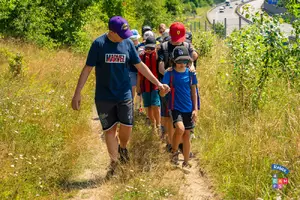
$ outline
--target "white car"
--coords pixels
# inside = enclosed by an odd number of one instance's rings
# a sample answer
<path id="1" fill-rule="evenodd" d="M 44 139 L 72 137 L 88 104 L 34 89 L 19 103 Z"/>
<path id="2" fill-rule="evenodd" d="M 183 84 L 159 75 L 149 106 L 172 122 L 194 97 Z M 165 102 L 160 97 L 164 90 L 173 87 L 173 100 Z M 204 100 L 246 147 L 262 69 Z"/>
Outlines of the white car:
<path id="1" fill-rule="evenodd" d="M 219 9 L 219 11 L 220 13 L 224 13 L 225 7 L 223 6 L 222 5 Z"/>

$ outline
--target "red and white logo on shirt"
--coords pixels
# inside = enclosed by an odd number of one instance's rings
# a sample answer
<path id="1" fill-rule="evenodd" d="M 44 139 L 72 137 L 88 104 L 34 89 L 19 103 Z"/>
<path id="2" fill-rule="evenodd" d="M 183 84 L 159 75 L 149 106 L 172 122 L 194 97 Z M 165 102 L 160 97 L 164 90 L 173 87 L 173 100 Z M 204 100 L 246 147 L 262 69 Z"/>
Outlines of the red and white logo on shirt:
<path id="1" fill-rule="evenodd" d="M 126 54 L 105 54 L 105 63 L 125 63 L 126 61 Z"/>

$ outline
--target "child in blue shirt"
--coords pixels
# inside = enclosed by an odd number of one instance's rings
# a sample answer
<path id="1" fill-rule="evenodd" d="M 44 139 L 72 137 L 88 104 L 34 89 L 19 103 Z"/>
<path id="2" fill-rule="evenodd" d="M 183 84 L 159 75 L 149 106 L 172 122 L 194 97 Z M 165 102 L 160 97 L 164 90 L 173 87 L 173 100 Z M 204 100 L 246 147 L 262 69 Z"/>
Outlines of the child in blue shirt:
<path id="1" fill-rule="evenodd" d="M 191 60 L 189 53 L 186 47 L 182 46 L 177 46 L 173 51 L 172 55 L 174 63 L 172 71 L 168 71 L 164 74 L 163 83 L 169 85 L 171 89 L 169 95 L 169 108 L 175 130 L 172 143 L 172 161 L 174 164 L 178 164 L 178 146 L 182 139 L 183 143 L 183 149 L 184 161 L 182 164 L 182 168 L 189 168 L 190 146 L 191 146 L 190 139 L 190 130 L 194 128 L 197 116 L 198 105 L 197 102 L 197 93 L 196 89 L 197 81 L 196 75 L 194 72 L 190 72 L 186 66 Z M 161 97 L 167 95 L 161 91 L 160 93 Z"/>

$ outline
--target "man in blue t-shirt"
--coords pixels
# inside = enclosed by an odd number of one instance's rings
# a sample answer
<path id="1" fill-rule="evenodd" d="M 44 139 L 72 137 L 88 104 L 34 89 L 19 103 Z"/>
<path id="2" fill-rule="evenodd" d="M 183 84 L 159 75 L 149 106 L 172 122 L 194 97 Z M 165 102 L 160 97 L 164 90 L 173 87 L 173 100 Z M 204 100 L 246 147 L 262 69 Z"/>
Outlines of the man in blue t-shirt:
<path id="1" fill-rule="evenodd" d="M 91 71 L 95 66 L 96 78 L 95 101 L 97 110 L 105 135 L 105 139 L 107 147 L 111 160 L 110 168 L 107 174 L 107 178 L 113 175 L 119 157 L 120 163 L 126 163 L 129 159 L 128 152 L 126 148 L 132 128 L 133 122 L 133 105 L 129 72 L 129 64 L 134 65 L 138 70 L 141 73 L 161 90 L 167 92 L 169 87 L 160 83 L 155 77 L 144 63 L 142 63 L 131 40 L 129 38 L 132 34 L 127 21 L 119 16 L 114 16 L 109 21 L 109 32 L 98 37 L 92 44 L 89 51 L 85 66 L 82 71 L 72 100 L 72 109 L 79 110 L 81 99 L 81 91 Z M 117 136 L 117 123 L 120 123 L 119 134 L 119 143 Z"/>

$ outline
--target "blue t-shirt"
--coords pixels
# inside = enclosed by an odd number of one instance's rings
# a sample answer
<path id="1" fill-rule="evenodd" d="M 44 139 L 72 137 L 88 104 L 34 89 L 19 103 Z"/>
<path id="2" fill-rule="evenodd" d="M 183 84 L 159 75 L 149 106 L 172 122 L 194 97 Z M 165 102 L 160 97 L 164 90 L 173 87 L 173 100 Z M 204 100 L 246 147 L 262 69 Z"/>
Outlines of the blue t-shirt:
<path id="1" fill-rule="evenodd" d="M 133 43 L 130 39 L 126 39 L 119 43 L 115 43 L 109 40 L 106 34 L 103 34 L 94 41 L 91 46 L 87 58 L 86 65 L 91 66 L 95 66 L 96 78 L 96 84 L 95 99 L 96 101 L 107 100 L 112 100 L 119 101 L 132 99 L 131 84 L 129 74 L 129 65 L 132 64 L 132 65 L 140 63 L 141 61 L 137 53 Z"/>
<path id="2" fill-rule="evenodd" d="M 197 81 L 196 74 L 192 72 L 191 71 L 190 73 L 188 68 L 186 68 L 185 72 L 177 72 L 177 71 L 173 69 L 173 71 L 167 71 L 164 76 L 163 79 L 162 83 L 170 85 L 170 80 L 173 75 L 172 86 L 175 90 L 174 99 L 174 110 L 177 110 L 184 113 L 188 113 L 192 112 L 193 108 L 191 93 L 191 84 L 195 86 L 198 82 Z M 168 98 L 172 98 L 170 93 Z"/>

